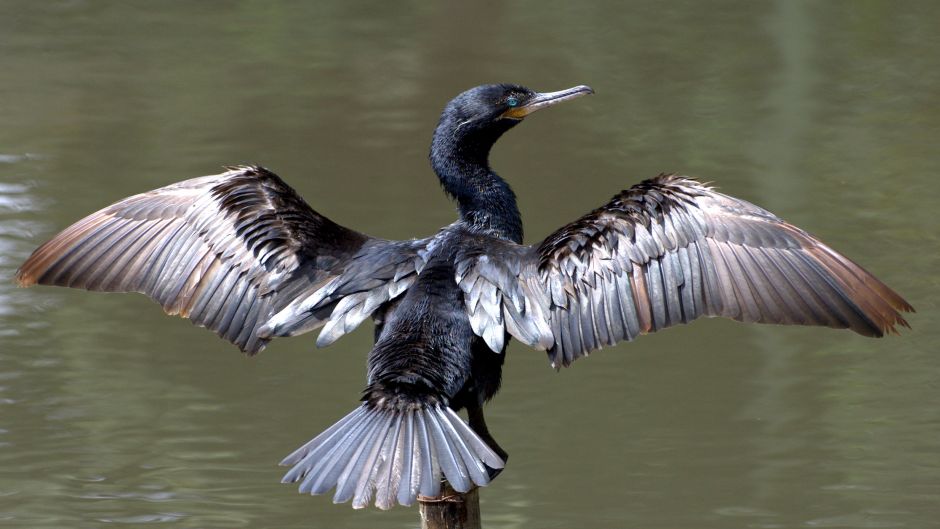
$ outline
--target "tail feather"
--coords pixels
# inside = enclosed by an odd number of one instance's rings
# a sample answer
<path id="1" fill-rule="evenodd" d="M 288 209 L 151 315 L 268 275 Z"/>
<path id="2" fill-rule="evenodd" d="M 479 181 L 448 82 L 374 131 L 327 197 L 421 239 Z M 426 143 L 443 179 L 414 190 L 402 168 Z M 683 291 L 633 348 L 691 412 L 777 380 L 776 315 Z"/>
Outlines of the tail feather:
<path id="1" fill-rule="evenodd" d="M 448 413 L 447 417 L 460 438 L 464 440 L 468 445 L 469 450 L 485 457 L 481 460 L 485 465 L 495 470 L 503 468 L 504 462 L 456 413 Z"/>
<path id="2" fill-rule="evenodd" d="M 349 441 L 369 429 L 378 416 L 361 416 L 359 421 L 349 421 L 348 429 L 341 429 L 324 439 L 310 451 L 306 459 L 315 464 L 308 466 L 297 466 L 288 473 L 284 479 L 293 482 L 302 479 L 299 491 L 312 494 L 321 494 L 329 490 L 336 482 L 354 453 L 349 448 Z M 295 457 L 299 460 L 305 454 L 296 452 L 281 462 L 286 465 L 289 458 Z"/>
<path id="3" fill-rule="evenodd" d="M 356 464 L 366 443 L 360 443 L 360 438 L 369 439 L 373 437 L 377 429 L 378 424 L 382 417 L 376 413 L 363 419 L 361 429 L 353 425 L 351 430 L 347 436 L 339 442 L 337 446 L 323 455 L 317 463 L 325 466 L 321 475 L 316 472 L 310 472 L 305 480 L 315 484 L 309 492 L 313 494 L 323 494 L 335 486 L 337 490 L 334 500 L 338 502 L 341 491 L 338 485 L 349 481 L 350 467 Z M 312 463 L 315 459 L 309 458 Z"/>
<path id="4" fill-rule="evenodd" d="M 380 464 L 376 473 L 376 480 L 375 484 L 376 498 L 384 497 L 391 498 L 397 495 L 399 484 L 399 479 L 404 483 L 408 483 L 409 477 L 404 476 L 402 471 L 404 467 L 402 462 L 407 448 L 400 436 L 405 433 L 402 424 L 402 415 L 397 415 L 389 434 L 389 438 L 395 441 L 383 443 Z M 401 451 L 394 450 L 399 446 L 403 447 Z"/>
<path id="5" fill-rule="evenodd" d="M 448 414 L 452 435 L 466 445 L 461 454 L 473 453 L 481 455 L 480 459 L 471 461 L 464 459 L 466 465 L 471 474 L 471 479 L 475 482 L 482 480 L 492 480 L 505 465 L 503 459 L 497 454 L 456 414 Z"/>
<path id="6" fill-rule="evenodd" d="M 470 489 L 469 479 L 466 472 L 461 466 L 460 456 L 456 452 L 456 447 L 452 446 L 451 440 L 445 437 L 441 424 L 436 421 L 428 421 L 428 427 L 437 458 L 440 464 L 444 474 L 454 489 L 459 492 L 463 492 Z"/>
<path id="7" fill-rule="evenodd" d="M 341 503 L 354 499 L 354 505 L 367 505 L 371 498 L 372 484 L 375 462 L 388 434 L 389 425 L 394 417 L 390 414 L 379 419 L 367 438 L 372 442 L 360 443 L 356 451 L 357 455 L 338 480 L 334 502 Z"/>
<path id="8" fill-rule="evenodd" d="M 415 446 L 414 419 L 413 414 L 409 414 L 404 417 L 401 433 L 400 445 L 402 449 L 396 459 L 395 467 L 389 466 L 389 474 L 388 479 L 390 484 L 394 478 L 394 473 L 398 472 L 400 478 L 397 484 L 397 499 L 400 504 L 410 505 L 410 498 L 417 496 L 417 488 L 419 481 L 412 478 L 417 474 L 415 468 L 419 463 L 415 456 Z M 390 497 L 390 486 L 384 490 L 377 490 L 377 497 Z"/>
<path id="9" fill-rule="evenodd" d="M 415 445 L 416 453 L 416 463 L 419 471 L 412 480 L 418 482 L 419 490 L 421 495 L 429 497 L 437 496 L 440 491 L 439 479 L 434 481 L 427 476 L 440 475 L 440 467 L 436 456 L 432 448 L 427 428 L 423 414 L 414 414 L 415 430 L 417 437 Z M 405 503 L 406 506 L 412 503 Z"/>
<path id="10" fill-rule="evenodd" d="M 376 506 L 386 510 L 395 504 L 412 505 L 419 495 L 438 496 L 443 476 L 457 492 L 466 492 L 474 486 L 484 486 L 491 481 L 487 469 L 503 469 L 504 462 L 489 446 L 472 431 L 454 411 L 445 406 L 431 405 L 409 409 L 384 409 L 364 404 L 287 457 L 280 464 L 294 466 L 285 475 L 282 482 L 300 482 L 299 490 L 304 493 L 321 494 L 335 487 L 334 503 L 351 501 L 354 508 L 366 507 L 374 498 Z"/>
<path id="11" fill-rule="evenodd" d="M 297 460 L 310 451 L 318 446 L 328 445 L 326 441 L 336 435 L 342 427 L 361 415 L 361 409 L 357 409 L 334 424 L 315 438 L 309 441 L 283 459 L 280 465 L 286 465 L 289 460 Z"/>

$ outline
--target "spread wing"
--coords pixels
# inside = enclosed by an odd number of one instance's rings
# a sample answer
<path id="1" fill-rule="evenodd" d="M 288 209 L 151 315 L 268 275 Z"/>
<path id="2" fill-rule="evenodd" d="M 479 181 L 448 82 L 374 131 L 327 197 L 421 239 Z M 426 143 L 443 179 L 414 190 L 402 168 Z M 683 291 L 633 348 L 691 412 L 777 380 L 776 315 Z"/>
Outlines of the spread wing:
<path id="1" fill-rule="evenodd" d="M 177 314 L 211 330 L 250 354 L 260 351 L 272 337 L 306 332 L 326 323 L 345 296 L 351 298 L 336 316 L 343 323 L 337 336 L 351 329 L 352 320 L 364 311 L 365 301 L 378 304 L 403 291 L 414 279 L 422 262 L 417 253 L 424 246 L 421 241 L 398 242 L 375 239 L 338 225 L 310 208 L 301 197 L 276 175 L 260 167 L 235 167 L 222 174 L 191 179 L 124 199 L 73 224 L 34 252 L 16 273 L 21 286 L 43 284 L 112 292 L 141 292 L 160 303 L 168 314 Z"/>
<path id="2" fill-rule="evenodd" d="M 867 336 L 880 336 L 907 324 L 898 311 L 913 311 L 909 304 L 874 276 L 806 232 L 749 203 L 714 191 L 690 178 L 662 174 L 621 193 L 604 206 L 557 231 L 536 246 L 522 246 L 500 241 L 466 252 L 457 265 L 457 281 L 463 291 L 473 330 L 495 351 L 502 351 L 505 332 L 536 348 L 547 349 L 552 365 L 565 365 L 601 347 L 704 316 L 722 316 L 745 322 L 827 326 L 848 329 Z"/>

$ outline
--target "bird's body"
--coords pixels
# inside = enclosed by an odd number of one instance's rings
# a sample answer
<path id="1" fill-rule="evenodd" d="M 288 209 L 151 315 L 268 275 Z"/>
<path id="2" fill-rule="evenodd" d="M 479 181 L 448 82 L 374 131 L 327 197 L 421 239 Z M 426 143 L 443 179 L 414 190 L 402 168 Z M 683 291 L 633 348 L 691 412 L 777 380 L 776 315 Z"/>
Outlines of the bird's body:
<path id="1" fill-rule="evenodd" d="M 510 337 L 547 352 L 554 367 L 564 366 L 596 349 L 704 316 L 723 316 L 746 322 L 817 325 L 848 329 L 878 337 L 906 323 L 898 312 L 913 309 L 871 274 L 800 229 L 751 204 L 720 193 L 689 178 L 664 174 L 623 191 L 602 207 L 565 226 L 536 245 L 522 245 L 522 222 L 512 190 L 488 165 L 489 150 L 501 135 L 537 109 L 593 92 L 584 86 L 542 95 L 516 85 L 484 85 L 461 94 L 447 105 L 435 132 L 430 159 L 445 191 L 458 202 L 459 219 L 428 238 L 392 242 L 355 232 L 319 215 L 276 175 L 260 167 L 236 167 L 223 174 L 192 179 L 123 200 L 76 223 L 34 252 L 17 274 L 21 285 L 40 283 L 108 291 L 141 291 L 161 303 L 166 311 L 205 326 L 253 355 L 275 337 L 294 335 L 323 327 L 316 344 L 326 346 L 371 317 L 376 323 L 375 344 L 368 356 L 367 384 L 360 407 L 283 460 L 293 466 L 284 479 L 315 495 L 336 487 L 335 501 L 353 500 L 353 506 L 411 504 L 418 495 L 437 496 L 444 476 L 458 492 L 489 482 L 504 466 L 507 455 L 489 433 L 481 409 L 499 388 L 506 345 Z M 467 409 L 469 426 L 454 412 Z"/>
<path id="2" fill-rule="evenodd" d="M 473 333 L 463 300 L 463 293 L 454 280 L 457 249 L 471 247 L 480 242 L 460 224 L 443 229 L 435 239 L 434 248 L 416 281 L 401 297 L 400 301 L 388 307 L 376 329 L 376 344 L 369 356 L 367 399 L 378 400 L 384 397 L 383 385 L 397 383 L 422 385 L 437 392 L 457 409 L 481 405 L 498 391 L 502 355 L 496 355 Z"/>

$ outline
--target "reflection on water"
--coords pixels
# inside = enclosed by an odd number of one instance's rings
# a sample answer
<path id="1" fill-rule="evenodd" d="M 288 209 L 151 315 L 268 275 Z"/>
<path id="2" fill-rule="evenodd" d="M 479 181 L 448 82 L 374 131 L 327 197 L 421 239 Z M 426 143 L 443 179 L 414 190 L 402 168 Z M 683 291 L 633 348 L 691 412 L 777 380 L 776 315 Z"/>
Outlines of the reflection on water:
<path id="1" fill-rule="evenodd" d="M 34 213 L 39 208 L 39 204 L 30 194 L 30 186 L 20 183 L 12 183 L 0 182 L 0 240 L 0 269 L 7 270 L 15 268 L 30 251 L 16 241 L 28 240 L 29 236 L 37 231 L 38 225 L 27 218 L 30 213 Z M 0 287 L 0 316 L 8 316 L 15 312 L 14 299 L 9 293 L 10 284 Z M 15 333 L 16 329 L 0 329 L 0 335 L 7 333 Z"/>
<path id="2" fill-rule="evenodd" d="M 167 4 L 157 11 L 137 3 L 12 2 L 0 20 L 0 102 L 0 352 L 0 521 L 12 527 L 45 528 L 162 524 L 177 527 L 415 527 L 414 509 L 353 511 L 281 484 L 277 460 L 355 406 L 371 331 L 365 328 L 328 349 L 314 350 L 312 336 L 279 341 L 250 361 L 211 334 L 171 317 L 140 296 L 94 294 L 56 289 L 15 289 L 12 271 L 40 241 L 85 214 L 130 194 L 242 162 L 261 162 L 279 172 L 325 215 L 377 236 L 403 238 L 429 234 L 455 216 L 427 167 L 427 143 L 441 107 L 455 93 L 484 81 L 514 81 L 549 90 L 587 82 L 598 95 L 528 120 L 495 148 L 493 163 L 518 192 L 530 242 L 594 207 L 621 188 L 665 169 L 700 175 L 807 228 L 884 278 L 918 308 L 912 333 L 878 341 L 826 330 L 745 326 L 720 320 L 699 323 L 596 354 L 559 374 L 548 369 L 543 355 L 513 344 L 509 352 L 503 390 L 490 407 L 491 428 L 512 457 L 507 470 L 481 495 L 487 527 L 936 527 L 940 492 L 939 332 L 935 329 L 940 267 L 938 205 L 940 46 L 933 3 L 765 3 L 575 4 L 544 2 L 458 5 L 325 2 L 291 5 L 252 2 Z"/>

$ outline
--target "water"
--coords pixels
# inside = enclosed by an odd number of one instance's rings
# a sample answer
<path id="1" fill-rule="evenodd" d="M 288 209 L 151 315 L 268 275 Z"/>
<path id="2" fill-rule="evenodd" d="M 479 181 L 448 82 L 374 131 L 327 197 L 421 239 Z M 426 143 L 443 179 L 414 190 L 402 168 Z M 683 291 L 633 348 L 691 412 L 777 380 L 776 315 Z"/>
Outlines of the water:
<path id="1" fill-rule="evenodd" d="M 935 326 L 940 288 L 936 174 L 940 173 L 940 39 L 936 30 L 940 12 L 933 3 L 840 2 L 643 3 L 487 2 L 470 5 L 378 2 L 261 3 L 11 2 L 0 7 L 0 310 L 0 526 L 22 528 L 125 526 L 293 528 L 414 527 L 416 509 L 354 511 L 282 485 L 276 461 L 354 407 L 363 382 L 369 325 L 326 350 L 315 350 L 312 336 L 277 341 L 256 359 L 246 359 L 210 333 L 168 316 L 142 296 L 93 294 L 50 288 L 14 289 L 11 273 L 36 245 L 78 218 L 119 198 L 236 163 L 260 162 L 280 173 L 323 214 L 366 233 L 395 239 L 426 235 L 455 217 L 425 162 L 429 137 L 443 104 L 459 91 L 482 82 L 514 81 L 547 91 L 587 83 L 598 93 L 535 116 L 501 140 L 492 161 L 518 192 L 530 242 L 607 200 L 616 191 L 661 171 L 680 171 L 717 182 L 724 191 L 756 202 L 815 233 L 880 276 L 918 308 L 910 333 L 878 341 L 830 330 L 748 326 L 722 321 L 700 322 L 598 353 L 561 373 L 550 371 L 543 355 L 514 344 L 509 350 L 504 389 L 487 410 L 492 431 L 512 456 L 506 471 L 481 495 L 485 526 L 494 528 L 639 527 L 753 528 L 790 527 L 940 527 L 940 333 Z"/>

